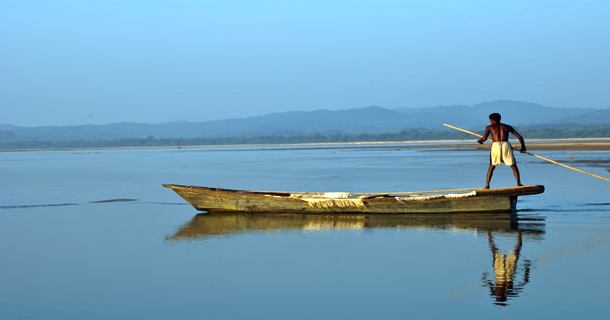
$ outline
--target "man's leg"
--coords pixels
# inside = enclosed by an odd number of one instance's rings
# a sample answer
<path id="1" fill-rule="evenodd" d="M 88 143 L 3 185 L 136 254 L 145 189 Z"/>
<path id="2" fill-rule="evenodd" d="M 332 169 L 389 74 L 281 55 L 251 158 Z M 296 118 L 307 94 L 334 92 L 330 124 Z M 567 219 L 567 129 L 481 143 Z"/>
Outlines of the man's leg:
<path id="1" fill-rule="evenodd" d="M 516 164 L 511 165 L 511 167 L 512 170 L 518 186 L 523 186 L 520 179 L 520 173 L 518 168 Z"/>
<path id="2" fill-rule="evenodd" d="M 495 166 L 494 166 L 490 164 L 488 168 L 486 179 L 485 189 L 489 189 L 490 187 L 490 182 L 493 175 L 494 169 L 495 171 Z"/>

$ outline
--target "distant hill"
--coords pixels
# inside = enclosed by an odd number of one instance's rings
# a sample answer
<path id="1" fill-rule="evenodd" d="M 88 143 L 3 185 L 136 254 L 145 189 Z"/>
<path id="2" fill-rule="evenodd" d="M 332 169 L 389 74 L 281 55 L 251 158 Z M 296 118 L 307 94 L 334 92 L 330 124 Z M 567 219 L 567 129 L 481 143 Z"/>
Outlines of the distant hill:
<path id="1" fill-rule="evenodd" d="M 503 121 L 517 126 L 520 125 L 550 124 L 570 122 L 577 124 L 593 124 L 585 118 L 575 121 L 572 120 L 599 111 L 599 109 L 571 108 L 559 108 L 549 107 L 533 103 L 505 100 L 497 100 L 477 104 L 470 106 L 457 105 L 455 106 L 444 106 L 425 108 L 400 108 L 395 110 L 411 116 L 412 126 L 430 128 L 436 125 L 440 122 L 448 123 L 455 123 L 467 127 L 478 127 L 488 124 L 487 118 L 490 113 L 497 112 L 502 114 Z"/>
<path id="2" fill-rule="evenodd" d="M 469 128 L 481 128 L 488 123 L 487 117 L 489 113 L 498 112 L 503 115 L 503 121 L 515 125 L 534 125 L 557 126 L 561 124 L 581 125 L 600 124 L 610 124 L 610 109 L 557 108 L 519 101 L 497 100 L 476 104 L 472 106 L 456 105 L 421 108 L 407 108 L 389 109 L 376 106 L 342 110 L 296 111 L 270 114 L 253 117 L 202 122 L 171 122 L 158 124 L 122 123 L 98 125 L 24 127 L 9 125 L 0 125 L 0 141 L 26 141 L 37 140 L 52 141 L 140 139 L 149 137 L 162 138 L 203 138 L 226 137 L 251 137 L 277 135 L 293 136 L 308 134 L 377 134 L 417 128 L 430 129 L 438 129 L 442 123 L 450 123 Z"/>
<path id="3" fill-rule="evenodd" d="M 610 124 L 610 108 L 607 109 L 591 111 L 591 112 L 562 119 L 562 122 L 566 123 L 587 124 Z"/>
<path id="4" fill-rule="evenodd" d="M 159 124 L 148 124 L 124 122 L 102 125 L 51 126 L 31 127 L 24 127 L 9 125 L 0 125 L 0 132 L 11 133 L 17 138 L 21 140 L 38 140 L 42 139 L 47 140 L 77 140 L 81 139 L 85 140 L 142 138 L 169 133 L 168 135 L 174 137 L 196 137 L 202 134 L 201 128 L 204 123 L 180 122 L 171 122 Z"/>

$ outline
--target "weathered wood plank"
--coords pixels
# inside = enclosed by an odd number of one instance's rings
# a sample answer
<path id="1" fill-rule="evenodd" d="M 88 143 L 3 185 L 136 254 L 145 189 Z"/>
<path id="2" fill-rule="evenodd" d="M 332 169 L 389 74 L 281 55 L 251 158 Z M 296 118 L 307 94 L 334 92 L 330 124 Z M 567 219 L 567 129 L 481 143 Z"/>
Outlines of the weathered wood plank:
<path id="1" fill-rule="evenodd" d="M 205 211 L 221 210 L 226 211 L 257 212 L 330 213 L 448 213 L 471 212 L 508 212 L 516 210 L 517 196 L 536 194 L 544 192 L 544 186 L 527 186 L 510 188 L 490 189 L 491 190 L 472 188 L 415 192 L 363 193 L 338 193 L 276 192 L 250 191 L 165 184 L 164 186 L 172 189 L 198 210 Z"/>

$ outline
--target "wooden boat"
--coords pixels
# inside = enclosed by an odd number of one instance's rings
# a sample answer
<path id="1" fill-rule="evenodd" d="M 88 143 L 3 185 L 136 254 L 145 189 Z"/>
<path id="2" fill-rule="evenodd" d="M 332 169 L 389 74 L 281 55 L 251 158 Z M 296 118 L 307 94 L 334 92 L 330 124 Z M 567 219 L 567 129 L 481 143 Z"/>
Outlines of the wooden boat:
<path id="1" fill-rule="evenodd" d="M 340 214 L 303 214 L 220 212 L 198 214 L 185 224 L 173 235 L 166 239 L 171 240 L 186 240 L 244 233 L 293 231 L 300 230 L 306 231 L 321 230 L 409 229 L 421 230 L 446 230 L 482 233 L 483 232 L 492 232 L 496 234 L 503 234 L 522 233 L 532 239 L 540 239 L 545 232 L 544 217 L 522 216 L 510 213 L 446 214 Z"/>
<path id="2" fill-rule="evenodd" d="M 295 192 L 251 191 L 168 184 L 162 185 L 173 190 L 197 210 L 210 212 L 219 211 L 282 213 L 424 213 L 502 212 L 512 212 L 516 210 L 518 196 L 537 194 L 544 192 L 544 185 L 535 185 L 507 188 L 489 189 L 471 188 L 417 192 L 359 193 L 337 192 Z"/>

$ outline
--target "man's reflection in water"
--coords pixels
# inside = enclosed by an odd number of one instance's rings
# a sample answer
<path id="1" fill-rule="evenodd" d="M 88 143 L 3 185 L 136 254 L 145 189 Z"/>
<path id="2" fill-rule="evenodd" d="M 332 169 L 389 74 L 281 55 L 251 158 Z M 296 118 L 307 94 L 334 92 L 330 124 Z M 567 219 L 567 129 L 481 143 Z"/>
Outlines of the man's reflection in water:
<path id="1" fill-rule="evenodd" d="M 483 276 L 484 286 L 489 287 L 491 295 L 495 297 L 495 305 L 506 306 L 508 297 L 517 297 L 524 287 L 529 281 L 529 277 L 531 266 L 531 260 L 524 260 L 523 265 L 522 279 L 517 283 L 514 281 L 517 276 L 518 270 L 518 263 L 523 241 L 523 236 L 522 231 L 518 231 L 517 236 L 516 243 L 513 249 L 506 252 L 501 252 L 497 247 L 492 232 L 488 230 L 488 242 L 493 258 L 494 281 L 489 279 L 487 272 Z"/>

